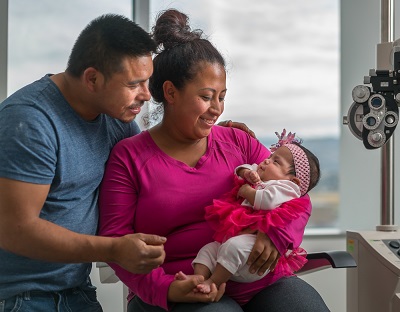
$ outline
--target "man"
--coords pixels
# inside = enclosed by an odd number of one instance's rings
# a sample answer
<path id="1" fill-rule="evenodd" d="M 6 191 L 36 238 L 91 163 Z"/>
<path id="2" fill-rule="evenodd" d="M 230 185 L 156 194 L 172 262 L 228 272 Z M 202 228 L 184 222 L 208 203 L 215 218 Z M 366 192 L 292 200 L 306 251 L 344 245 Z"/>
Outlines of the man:
<path id="1" fill-rule="evenodd" d="M 163 263 L 165 255 L 163 245 L 165 238 L 153 235 L 137 234 L 114 238 L 96 236 L 98 214 L 97 205 L 98 188 L 103 175 L 105 163 L 114 144 L 122 139 L 136 134 L 140 131 L 134 120 L 144 102 L 149 100 L 148 80 L 153 70 L 151 53 L 156 49 L 155 44 L 146 32 L 129 19 L 116 15 L 103 15 L 93 21 L 82 31 L 74 45 L 65 72 L 46 76 L 21 89 L 4 101 L 0 107 L 0 310 L 9 311 L 15 306 L 20 306 L 20 311 L 57 311 L 63 307 L 67 311 L 102 311 L 89 278 L 92 263 L 97 261 L 114 262 L 135 273 L 146 273 Z"/>

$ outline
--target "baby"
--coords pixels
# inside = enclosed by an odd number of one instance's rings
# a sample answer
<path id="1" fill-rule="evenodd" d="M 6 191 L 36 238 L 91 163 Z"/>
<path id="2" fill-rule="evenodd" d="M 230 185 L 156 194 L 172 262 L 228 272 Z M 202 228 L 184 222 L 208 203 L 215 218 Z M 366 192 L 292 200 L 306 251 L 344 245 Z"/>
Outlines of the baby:
<path id="1" fill-rule="evenodd" d="M 218 226 L 214 226 L 220 239 L 203 247 L 193 261 L 194 273 L 204 276 L 205 281 L 197 286 L 196 290 L 205 293 L 210 292 L 210 287 L 213 282 L 218 286 L 230 279 L 239 282 L 252 282 L 262 278 L 269 273 L 268 269 L 263 275 L 249 273 L 249 267 L 246 263 L 256 238 L 256 234 L 243 234 L 239 235 L 242 230 L 250 228 L 255 231 L 264 229 L 257 227 L 257 221 L 264 216 L 285 202 L 304 195 L 318 184 L 320 176 L 319 162 L 316 156 L 301 145 L 301 140 L 296 139 L 294 134 L 289 133 L 286 137 L 285 129 L 279 137 L 279 142 L 271 147 L 272 155 L 257 165 L 244 164 L 235 169 L 236 176 L 248 182 L 235 189 L 238 198 L 244 198 L 240 205 L 252 208 L 238 209 L 232 200 L 215 200 L 213 205 L 206 207 L 206 220 L 213 220 L 218 219 Z M 293 271 L 299 269 L 307 261 L 303 259 L 296 259 L 295 263 L 300 267 L 292 267 Z M 296 212 L 287 213 L 282 209 L 281 213 L 286 213 L 285 217 L 296 217 Z M 187 278 L 183 273 L 179 272 L 175 278 L 179 279 Z M 231 223 L 233 218 L 241 222 Z M 235 228 L 236 223 L 240 223 L 240 228 Z M 257 217 L 253 214 L 257 211 Z M 296 253 L 296 257 L 301 257 Z M 249 214 L 253 215 L 248 218 Z"/>

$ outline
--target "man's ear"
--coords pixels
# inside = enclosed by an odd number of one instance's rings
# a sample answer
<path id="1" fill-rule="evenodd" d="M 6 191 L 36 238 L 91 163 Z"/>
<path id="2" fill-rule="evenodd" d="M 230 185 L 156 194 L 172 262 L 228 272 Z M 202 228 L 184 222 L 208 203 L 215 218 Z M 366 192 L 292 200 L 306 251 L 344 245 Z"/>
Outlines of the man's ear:
<path id="1" fill-rule="evenodd" d="M 167 80 L 163 83 L 163 87 L 164 97 L 168 103 L 173 103 L 175 100 L 175 95 L 176 89 L 173 83 L 172 82 Z"/>
<path id="2" fill-rule="evenodd" d="M 301 182 L 299 178 L 295 177 L 294 176 L 291 180 L 292 182 L 296 184 L 300 187 Z"/>
<path id="3" fill-rule="evenodd" d="M 82 76 L 82 78 L 85 84 L 90 91 L 93 92 L 96 90 L 96 84 L 98 87 L 99 83 L 99 73 L 95 68 L 91 67 L 88 67 L 84 72 Z"/>

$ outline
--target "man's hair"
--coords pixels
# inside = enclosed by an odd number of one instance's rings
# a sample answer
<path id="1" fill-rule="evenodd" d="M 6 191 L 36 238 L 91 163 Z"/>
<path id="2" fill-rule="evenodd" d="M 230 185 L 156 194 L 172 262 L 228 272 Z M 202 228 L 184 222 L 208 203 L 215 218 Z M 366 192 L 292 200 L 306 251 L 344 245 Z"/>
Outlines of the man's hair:
<path id="1" fill-rule="evenodd" d="M 156 50 L 156 44 L 148 33 L 131 20 L 124 16 L 112 14 L 105 14 L 91 21 L 82 31 L 78 37 L 72 49 L 68 62 L 66 71 L 74 77 L 80 77 L 87 68 L 92 67 L 99 71 L 104 75 L 106 79 L 111 77 L 114 73 L 122 71 L 122 60 L 126 57 L 137 57 L 149 55 Z"/>

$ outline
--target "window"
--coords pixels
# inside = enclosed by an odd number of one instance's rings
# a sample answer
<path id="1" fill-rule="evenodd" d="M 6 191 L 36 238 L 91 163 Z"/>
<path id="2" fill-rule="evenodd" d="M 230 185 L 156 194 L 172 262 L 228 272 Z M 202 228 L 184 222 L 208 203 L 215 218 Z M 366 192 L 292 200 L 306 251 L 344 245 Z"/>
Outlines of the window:
<path id="1" fill-rule="evenodd" d="M 304 140 L 304 145 L 316 154 L 320 160 L 322 174 L 320 182 L 310 193 L 313 204 L 313 214 L 307 227 L 337 227 L 339 199 L 338 187 L 339 105 L 339 2 L 335 0 L 309 0 L 305 1 L 289 0 L 281 2 L 254 0 L 245 5 L 242 0 L 233 0 L 215 1 L 211 0 L 173 1 L 152 0 L 150 7 L 150 27 L 154 24 L 158 12 L 170 8 L 176 8 L 189 16 L 193 28 L 201 28 L 204 32 L 225 57 L 228 65 L 228 90 L 225 103 L 225 111 L 220 120 L 229 119 L 246 123 L 267 147 L 276 142 L 275 131 L 280 133 L 283 128 L 296 133 Z"/>
<path id="2" fill-rule="evenodd" d="M 110 13 L 122 14 L 128 17 L 132 17 L 132 0 L 111 1 L 103 0 L 89 1 L 62 1 L 40 0 L 35 1 L 21 0 L 8 1 L 9 8 L 8 23 L 8 94 L 11 94 L 23 86 L 49 73 L 57 73 L 65 70 L 70 52 L 77 37 L 83 28 L 93 19 L 103 14 Z"/>
<path id="3" fill-rule="evenodd" d="M 150 5 L 150 27 L 154 21 L 157 13 L 167 8 L 177 8 L 190 16 L 192 28 L 201 28 L 222 53 L 228 63 L 228 91 L 226 99 L 226 108 L 221 120 L 229 119 L 246 123 L 267 147 L 276 141 L 274 133 L 285 128 L 298 134 L 304 140 L 304 144 L 318 156 L 321 162 L 322 176 L 319 185 L 310 193 L 314 209 L 308 228 L 337 226 L 339 201 L 338 154 L 340 125 L 339 106 L 339 0 L 286 0 L 282 2 L 255 0 L 245 5 L 241 0 L 207 0 L 175 1 L 151 0 Z M 46 74 L 64 71 L 70 51 L 76 38 L 85 25 L 94 18 L 105 13 L 115 13 L 132 17 L 132 0 L 115 1 L 99 0 L 56 2 L 49 0 L 28 1 L 24 0 L 9 1 L 8 94 Z"/>

